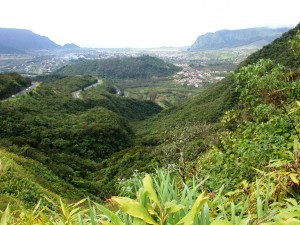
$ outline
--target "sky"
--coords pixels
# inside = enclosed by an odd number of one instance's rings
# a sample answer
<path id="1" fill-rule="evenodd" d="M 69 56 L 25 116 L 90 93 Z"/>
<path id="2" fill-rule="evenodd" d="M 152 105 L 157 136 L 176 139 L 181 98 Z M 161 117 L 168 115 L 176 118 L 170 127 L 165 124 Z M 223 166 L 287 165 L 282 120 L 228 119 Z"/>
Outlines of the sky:
<path id="1" fill-rule="evenodd" d="M 73 0 L 6 0 L 1 3 L 0 27 L 28 29 L 40 35 L 49 37 L 53 41 L 61 45 L 68 43 L 74 43 L 82 47 L 117 48 L 123 47 L 144 48 L 171 46 L 175 47 L 192 45 L 199 35 L 223 29 L 237 29 L 266 26 L 270 27 L 295 26 L 300 22 L 300 0 Z"/>

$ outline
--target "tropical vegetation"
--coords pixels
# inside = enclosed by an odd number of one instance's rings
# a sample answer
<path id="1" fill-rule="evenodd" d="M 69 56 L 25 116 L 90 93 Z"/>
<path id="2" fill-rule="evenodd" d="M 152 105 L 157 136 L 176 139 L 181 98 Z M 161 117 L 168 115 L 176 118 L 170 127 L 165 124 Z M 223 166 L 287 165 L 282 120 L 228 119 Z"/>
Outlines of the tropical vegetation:
<path id="1" fill-rule="evenodd" d="M 124 79 L 129 78 L 144 79 L 149 78 L 153 76 L 160 77 L 171 75 L 180 70 L 180 68 L 170 63 L 167 63 L 160 59 L 152 56 L 145 55 L 138 57 L 133 57 L 115 58 L 95 60 L 87 60 L 76 63 L 72 65 L 68 65 L 59 69 L 54 72 L 54 74 L 63 75 L 77 74 L 86 75 L 96 75 L 109 78 L 120 78 Z"/>
<path id="2" fill-rule="evenodd" d="M 299 25 L 282 37 L 247 60 L 234 72 L 218 83 L 185 102 L 163 110 L 153 102 L 131 99 L 119 95 L 112 80 L 103 80 L 103 84 L 80 92 L 79 98 L 72 98 L 72 92 L 94 83 L 99 78 L 91 76 L 68 76 L 44 83 L 27 94 L 0 104 L 0 146 L 0 179 L 2 184 L 0 190 L 2 214 L 0 224 L 199 224 L 203 225 L 282 224 L 300 224 L 299 190 L 300 178 L 299 152 L 300 148 L 300 71 L 299 67 L 300 45 Z M 283 53 L 288 55 L 281 64 L 280 58 Z M 272 53 L 265 54 L 265 49 L 272 49 Z"/>
<path id="3" fill-rule="evenodd" d="M 8 74 L 0 74 L 0 100 L 7 98 L 20 91 L 29 86 L 30 86 L 31 82 L 32 81 L 28 78 L 25 78 L 20 75 L 16 73 L 10 73 Z"/>

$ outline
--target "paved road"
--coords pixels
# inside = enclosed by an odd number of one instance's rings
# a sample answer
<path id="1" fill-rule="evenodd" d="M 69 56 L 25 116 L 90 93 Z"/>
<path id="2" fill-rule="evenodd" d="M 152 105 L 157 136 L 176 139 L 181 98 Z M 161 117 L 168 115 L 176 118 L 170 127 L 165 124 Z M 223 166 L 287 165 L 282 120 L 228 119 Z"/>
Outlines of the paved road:
<path id="1" fill-rule="evenodd" d="M 95 86 L 100 85 L 104 82 L 103 81 L 102 79 L 98 79 L 97 82 L 97 83 L 91 85 L 83 89 L 83 90 L 87 90 Z M 82 93 L 82 89 L 79 90 L 74 92 L 72 92 L 72 98 L 74 99 L 78 99 L 80 96 L 81 91 Z"/>
<path id="2" fill-rule="evenodd" d="M 11 99 L 24 94 L 35 88 L 39 85 L 39 82 L 33 82 L 30 84 L 32 85 L 19 92 L 6 99 L 0 100 L 2 102 L 7 101 Z"/>

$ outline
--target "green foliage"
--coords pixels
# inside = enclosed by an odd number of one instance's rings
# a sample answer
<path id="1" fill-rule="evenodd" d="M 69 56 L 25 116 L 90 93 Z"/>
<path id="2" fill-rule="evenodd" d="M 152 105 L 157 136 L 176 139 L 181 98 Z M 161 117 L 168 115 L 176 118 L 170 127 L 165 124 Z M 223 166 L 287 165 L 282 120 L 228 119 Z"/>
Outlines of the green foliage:
<path id="1" fill-rule="evenodd" d="M 35 161 L 15 154 L 10 153 L 6 150 L 0 147 L 0 158 L 1 162 L 0 177 L 1 184 L 0 191 L 1 201 L 5 200 L 10 201 L 13 206 L 23 205 L 27 208 L 33 207 L 43 196 L 47 196 L 56 199 L 58 194 L 59 195 L 67 199 L 77 199 L 82 198 L 86 193 L 82 190 L 78 189 L 61 179 L 45 166 Z M 0 204 L 2 210 L 6 206 Z"/>
<path id="2" fill-rule="evenodd" d="M 11 97 L 11 95 L 18 93 L 18 92 L 27 87 L 30 86 L 31 82 L 32 81 L 28 78 L 25 78 L 20 75 L 16 73 L 11 73 L 9 74 L 0 74 L 0 100 L 3 99 L 10 97 Z"/>
<path id="3" fill-rule="evenodd" d="M 90 105 L 89 100 L 73 100 L 70 92 L 80 89 L 97 81 L 94 77 L 88 76 L 74 76 L 41 85 L 27 94 L 5 102 L 0 103 L 0 145 L 6 146 L 6 149 L 18 155 L 33 159 L 45 165 L 50 171 L 70 185 L 75 187 L 87 194 L 99 195 L 101 191 L 101 185 L 94 180 L 94 175 L 97 170 L 97 163 L 114 153 L 132 145 L 133 141 L 133 133 L 126 119 L 121 114 L 117 103 L 111 103 L 112 101 L 108 98 L 111 104 L 115 106 L 115 112 L 105 105 L 98 102 Z M 68 189 L 65 185 L 60 189 L 53 185 L 47 185 L 52 192 L 63 194 Z M 75 192 L 67 197 L 69 199 L 76 198 L 80 195 Z M 32 205 L 29 198 L 22 200 Z M 103 86 L 105 95 L 110 95 Z M 123 98 L 119 97 L 120 106 Z M 36 202 L 36 197 L 31 199 Z"/>
<path id="4" fill-rule="evenodd" d="M 270 59 L 276 63 L 279 63 L 284 66 L 294 68 L 298 68 L 300 61 L 299 57 L 296 56 L 298 55 L 291 54 L 291 40 L 293 43 L 293 41 L 300 29 L 300 25 L 299 23 L 296 27 L 283 34 L 281 37 L 273 41 L 272 43 L 265 46 L 260 50 L 252 54 L 238 66 L 238 70 L 239 69 L 250 64 L 256 63 L 261 59 Z"/>
<path id="5" fill-rule="evenodd" d="M 294 105 L 296 100 L 300 98 L 300 79 L 291 79 L 296 72 L 287 72 L 283 66 L 275 65 L 269 60 L 262 60 L 256 64 L 243 68 L 235 75 L 240 93 L 240 104 L 239 108 L 226 113 L 223 119 L 223 123 L 226 129 L 220 136 L 221 140 L 220 144 L 211 151 L 207 152 L 200 160 L 201 170 L 203 174 L 210 174 L 212 178 L 211 188 L 225 184 L 226 188 L 232 188 L 244 179 L 253 180 L 255 174 L 252 168 L 262 169 L 270 159 L 277 157 L 277 152 L 283 152 L 290 151 L 293 143 L 299 136 L 296 126 L 299 117 L 295 114 L 290 113 Z"/>
<path id="6" fill-rule="evenodd" d="M 137 171 L 143 172 L 144 171 L 153 171 L 153 168 L 161 165 L 159 161 L 159 157 L 152 147 L 141 147 L 135 146 L 115 153 L 111 156 L 103 161 L 99 164 L 97 173 L 96 178 L 102 184 L 101 196 L 105 197 L 117 194 L 117 191 L 119 188 L 117 184 L 126 181 Z"/>
<path id="7" fill-rule="evenodd" d="M 54 82 L 61 79 L 65 78 L 68 76 L 56 75 L 38 75 L 40 76 L 36 76 L 31 79 L 34 81 L 46 83 L 49 83 Z"/>
<path id="8" fill-rule="evenodd" d="M 124 79 L 131 78 L 141 78 L 145 79 L 154 76 L 160 77 L 161 76 L 168 76 L 173 74 L 181 69 L 173 65 L 174 64 L 167 63 L 160 59 L 153 57 L 144 55 L 146 56 L 137 57 L 115 58 L 109 59 L 91 60 L 79 62 L 71 65 L 65 66 L 61 68 L 54 72 L 54 74 L 63 75 L 71 75 L 75 74 L 90 75 L 96 75 L 109 78 L 120 78 Z"/>
<path id="9" fill-rule="evenodd" d="M 211 133 L 206 135 L 209 139 L 209 135 L 216 131 L 215 125 L 222 116 L 225 111 L 230 109 L 236 105 L 238 100 L 238 95 L 235 91 L 235 86 L 233 76 L 229 76 L 216 84 L 202 91 L 196 96 L 186 101 L 169 108 L 165 109 L 159 114 L 136 125 L 138 140 L 142 145 L 158 145 L 164 142 L 166 138 L 166 134 L 178 129 L 179 132 L 191 125 L 198 124 L 212 124 Z M 210 142 L 205 140 L 201 140 L 205 143 Z M 147 130 L 142 128 L 147 127 Z"/>
<path id="10" fill-rule="evenodd" d="M 33 224 L 37 223 L 42 224 L 113 224 L 117 225 L 144 224 L 168 224 L 173 225 L 177 224 L 218 225 L 240 225 L 244 224 L 249 225 L 262 224 L 266 225 L 277 224 L 298 224 L 299 220 L 299 205 L 295 197 L 290 195 L 290 191 L 293 187 L 287 184 L 297 178 L 291 178 L 291 172 L 286 170 L 285 163 L 292 165 L 298 158 L 300 148 L 299 141 L 295 146 L 293 157 L 288 156 L 284 159 L 271 162 L 268 172 L 259 172 L 259 179 L 252 183 L 242 182 L 241 188 L 225 193 L 223 191 L 223 187 L 211 193 L 207 194 L 203 191 L 205 181 L 199 182 L 194 179 L 190 184 L 185 184 L 181 182 L 173 171 L 157 170 L 155 174 L 150 175 L 146 174 L 143 179 L 135 177 L 132 184 L 129 188 L 133 187 L 136 192 L 135 197 L 117 196 L 112 197 L 106 206 L 93 202 L 88 199 L 84 199 L 76 203 L 68 204 L 61 200 L 55 202 L 48 198 L 42 201 L 39 201 L 33 210 L 27 210 L 21 207 L 12 208 L 9 204 L 4 212 L 2 210 L 1 224 Z M 295 169 L 299 172 L 299 165 L 294 163 L 294 167 L 291 171 Z M 293 184 L 298 186 L 298 182 Z"/>
<path id="11" fill-rule="evenodd" d="M 104 185 L 105 192 L 113 192 L 114 184 L 118 182 L 118 179 L 129 178 L 136 169 L 140 171 L 152 171 L 152 166 L 159 166 L 163 167 L 169 164 L 174 164 L 181 172 L 182 179 L 187 179 L 192 175 L 198 174 L 198 169 L 195 165 L 195 159 L 204 152 L 210 149 L 213 144 L 217 144 L 219 140 L 217 133 L 218 125 L 214 124 L 210 124 L 207 122 L 217 122 L 225 110 L 232 107 L 236 104 L 237 98 L 235 91 L 235 85 L 233 81 L 233 77 L 228 77 L 219 83 L 209 88 L 194 98 L 177 106 L 164 110 L 158 115 L 142 121 L 134 122 L 133 127 L 135 134 L 135 146 L 114 154 L 102 162 L 99 177 Z M 130 108 L 126 110 L 130 113 Z"/>
<path id="12" fill-rule="evenodd" d="M 128 168 L 123 169 L 127 163 L 133 164 L 135 159 L 143 159 L 135 164 L 138 169 L 150 168 L 152 164 L 146 162 L 151 162 L 150 156 L 143 155 L 144 149 L 138 151 L 130 150 L 132 154 L 128 157 L 123 157 L 122 153 L 117 154 L 117 160 L 111 165 L 111 169 L 105 167 L 106 163 L 99 163 L 113 154 L 133 145 L 134 134 L 128 121 L 139 121 L 159 112 L 161 108 L 157 105 L 149 101 L 143 101 L 117 96 L 114 84 L 110 81 L 104 80 L 102 84 L 81 92 L 80 99 L 72 99 L 71 92 L 79 90 L 96 82 L 97 78 L 90 76 L 74 76 L 61 79 L 55 79 L 41 85 L 29 93 L 0 104 L 0 145 L 5 146 L 7 150 L 21 156 L 35 160 L 43 164 L 54 174 L 71 186 L 78 188 L 79 192 L 91 195 L 96 195 L 103 198 L 113 193 L 114 182 L 118 177 L 112 180 L 112 168 L 124 164 L 118 169 L 123 177 L 129 177 L 133 171 Z M 67 196 L 63 194 L 68 187 L 64 186 L 60 189 L 54 185 L 48 185 L 49 190 L 69 199 L 75 199 L 81 194 L 74 192 Z M 30 199 L 22 199 L 32 206 Z M 39 180 L 43 186 L 44 180 Z M 37 198 L 32 198 L 35 203 Z M 97 173 L 100 168 L 101 172 Z"/>
<path id="13" fill-rule="evenodd" d="M 77 205 L 68 205 L 61 201 L 58 205 L 48 200 L 45 207 L 42 203 L 37 205 L 36 210 L 30 214 L 9 208 L 3 212 L 2 223 L 13 223 L 10 219 L 11 215 L 21 224 L 28 220 L 44 220 L 46 224 L 97 224 L 263 224 L 281 224 L 298 222 L 299 180 L 299 127 L 300 121 L 299 114 L 300 82 L 298 53 L 299 35 L 295 30 L 283 36 L 266 55 L 274 60 L 254 60 L 257 64 L 251 64 L 228 76 L 217 84 L 210 87 L 194 98 L 170 108 L 147 120 L 141 121 L 159 112 L 161 108 L 151 102 L 134 100 L 117 95 L 116 88 L 112 82 L 106 81 L 96 87 L 81 92 L 79 99 L 72 99 L 71 93 L 96 82 L 97 78 L 90 76 L 72 76 L 60 79 L 43 84 L 27 94 L 0 104 L 0 144 L 7 147 L 13 159 L 13 164 L 10 170 L 8 156 L 3 162 L 0 175 L 5 185 L 0 188 L 3 206 L 12 199 L 32 206 L 44 194 L 59 194 L 68 199 L 76 199 L 83 194 L 105 198 L 121 189 L 123 197 L 112 197 L 109 209 L 96 203 L 86 202 L 88 208 L 79 209 Z M 101 71 L 102 75 L 108 75 L 114 71 L 113 77 L 132 78 L 129 67 L 118 67 L 127 60 L 132 60 L 135 69 L 140 65 L 139 60 L 152 61 L 151 57 L 146 56 L 138 58 L 114 59 L 117 63 L 110 62 L 109 70 Z M 128 179 L 135 170 L 143 172 L 153 171 L 153 167 L 167 165 L 175 167 L 177 175 L 159 170 L 154 176 L 147 175 L 142 181 L 136 177 Z M 46 176 L 39 176 L 39 170 L 34 170 L 36 161 L 43 163 L 41 171 Z M 131 74 L 137 76 L 143 74 L 143 67 Z M 284 52 L 281 56 L 286 58 L 278 65 L 277 56 Z M 153 74 L 160 72 L 167 74 L 166 70 L 152 69 Z M 28 174 L 24 173 L 23 164 L 30 168 Z M 205 183 L 201 183 L 206 176 L 211 176 Z M 89 66 L 99 64 L 86 61 Z M 147 72 L 143 77 L 155 76 Z M 213 192 L 207 196 L 203 191 Z M 28 163 L 29 158 L 36 160 Z M 14 169 L 21 165 L 22 169 Z M 61 182 L 60 186 L 54 185 Z"/>
<path id="14" fill-rule="evenodd" d="M 197 224 L 205 219 L 204 218 L 203 212 L 205 204 L 208 200 L 209 196 L 207 196 L 203 193 L 199 195 L 199 188 L 202 184 L 188 186 L 180 182 L 175 174 L 171 172 L 160 170 L 158 170 L 156 175 L 151 176 L 147 174 L 141 182 L 135 179 L 136 183 L 134 183 L 135 187 L 138 191 L 136 195 L 136 201 L 127 197 L 112 197 L 111 201 L 117 203 L 122 211 L 119 214 L 119 218 L 128 224 L 133 224 L 137 221 L 143 221 L 147 224 L 191 224 L 195 222 Z"/>
<path id="15" fill-rule="evenodd" d="M 196 214 L 200 220 L 194 221 L 194 224 L 229 224 L 233 225 L 244 224 L 288 224 L 288 221 L 298 221 L 299 213 L 299 207 L 296 199 L 299 197 L 299 192 L 291 192 L 295 187 L 299 188 L 298 181 L 294 180 L 299 178 L 299 166 L 296 162 L 298 159 L 300 146 L 298 141 L 294 146 L 294 153 L 275 161 L 271 161 L 266 173 L 259 170 L 259 179 L 252 183 L 242 182 L 240 188 L 226 193 L 223 192 L 223 187 L 208 195 L 207 203 L 201 211 Z M 155 204 L 156 209 L 160 209 L 160 206 L 166 206 L 165 201 L 171 199 L 175 203 L 182 205 L 180 212 L 190 209 L 192 210 L 187 214 L 190 215 L 194 207 L 191 202 L 183 201 L 183 198 L 177 197 L 171 187 L 178 187 L 177 191 L 181 192 L 182 194 L 186 193 L 186 199 L 191 199 L 194 192 L 186 191 L 187 185 L 181 186 L 179 182 L 174 181 L 174 174 L 158 170 L 156 175 L 152 175 L 154 181 L 152 186 L 147 174 L 142 183 L 138 178 L 134 178 L 134 186 L 133 190 L 140 188 L 136 199 L 142 201 L 143 189 L 146 189 L 148 196 Z M 196 185 L 192 182 L 193 190 L 197 190 L 204 183 Z M 180 218 L 181 222 L 188 221 L 187 217 L 182 217 L 186 214 L 181 214 Z M 181 224 L 170 220 L 165 224 Z M 163 200 L 164 193 L 167 193 L 168 198 Z M 159 218 L 157 214 L 152 213 L 151 216 Z M 289 165 L 289 171 L 286 170 L 286 165 Z M 194 220 L 190 220 L 187 224 L 191 224 Z M 164 191 L 167 186 L 169 191 L 163 192 Z M 290 174 L 295 174 L 294 179 Z"/>
<path id="16" fill-rule="evenodd" d="M 146 101 L 130 98 L 119 96 L 117 95 L 115 85 L 110 81 L 104 80 L 102 85 L 90 89 L 81 93 L 82 98 L 85 105 L 89 107 L 100 105 L 107 108 L 112 111 L 130 120 L 136 121 L 137 120 L 142 120 L 160 112 L 161 111 L 161 107 L 151 101 Z"/>

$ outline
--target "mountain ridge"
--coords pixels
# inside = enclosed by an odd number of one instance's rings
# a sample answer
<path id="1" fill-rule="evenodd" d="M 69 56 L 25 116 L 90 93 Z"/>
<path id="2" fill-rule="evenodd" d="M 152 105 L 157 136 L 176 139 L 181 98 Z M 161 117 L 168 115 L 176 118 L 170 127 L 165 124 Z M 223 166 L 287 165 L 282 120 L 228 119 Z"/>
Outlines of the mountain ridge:
<path id="1" fill-rule="evenodd" d="M 189 50 L 190 51 L 212 50 L 217 49 L 238 47 L 255 43 L 256 42 L 265 42 L 269 43 L 275 39 L 281 36 L 281 34 L 289 30 L 289 28 L 278 28 L 274 29 L 263 27 L 256 28 L 247 28 L 243 29 L 231 30 L 225 29 L 214 32 L 209 32 L 203 35 L 198 36 L 196 40 L 192 45 Z"/>
<path id="2" fill-rule="evenodd" d="M 0 53 L 5 54 L 23 54 L 31 50 L 57 50 L 72 47 L 72 48 L 77 47 L 75 44 L 66 44 L 64 47 L 57 44 L 53 41 L 47 37 L 37 34 L 32 31 L 27 29 L 7 28 L 0 28 Z"/>

